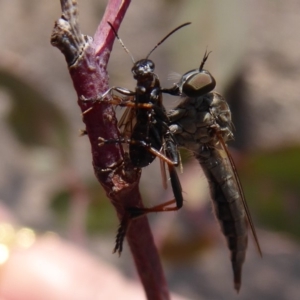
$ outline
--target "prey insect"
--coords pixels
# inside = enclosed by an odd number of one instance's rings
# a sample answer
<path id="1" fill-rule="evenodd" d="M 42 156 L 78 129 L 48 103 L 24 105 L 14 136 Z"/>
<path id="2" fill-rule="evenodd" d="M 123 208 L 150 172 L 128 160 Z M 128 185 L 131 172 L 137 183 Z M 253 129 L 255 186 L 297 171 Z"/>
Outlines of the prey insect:
<path id="1" fill-rule="evenodd" d="M 127 53 L 129 53 L 133 62 L 132 72 L 134 79 L 138 82 L 134 91 L 119 87 L 113 87 L 103 94 L 100 101 L 107 101 L 113 104 L 127 107 L 122 117 L 119 122 L 119 127 L 121 130 L 122 138 L 107 140 L 99 137 L 100 145 L 111 143 L 124 143 L 129 145 L 129 156 L 132 165 L 136 168 L 142 168 L 147 166 L 153 162 L 156 157 L 159 157 L 163 170 L 165 162 L 168 168 L 171 184 L 175 199 L 151 208 L 128 208 L 131 218 L 135 218 L 151 212 L 168 211 L 172 211 L 180 209 L 183 204 L 182 190 L 178 176 L 175 167 L 180 164 L 180 158 L 176 142 L 168 127 L 169 121 L 167 114 L 162 102 L 162 91 L 158 77 L 154 72 L 155 64 L 149 57 L 153 51 L 171 35 L 176 31 L 191 23 L 186 23 L 179 26 L 173 30 L 154 47 L 145 58 L 136 62 L 119 37 L 113 26 L 109 23 L 117 38 Z M 126 225 L 121 223 L 116 244 L 115 251 L 121 252 L 123 239 L 126 233 Z M 164 186 L 166 186 L 166 175 L 163 171 L 163 179 Z M 175 203 L 177 206 L 169 206 Z M 122 96 L 117 96 L 116 92 Z"/>
<path id="2" fill-rule="evenodd" d="M 242 189 L 233 160 L 227 147 L 226 142 L 233 139 L 231 113 L 228 104 L 222 96 L 213 90 L 216 84 L 215 79 L 208 71 L 203 69 L 205 63 L 209 55 L 206 51 L 199 69 L 193 70 L 184 74 L 179 82 L 172 88 L 163 90 L 163 92 L 183 97 L 183 101 L 175 108 L 168 113 L 170 121 L 169 129 L 174 135 L 179 146 L 186 148 L 192 151 L 195 157 L 199 162 L 208 181 L 211 197 L 214 205 L 214 209 L 222 231 L 226 238 L 228 246 L 231 252 L 231 260 L 234 276 L 234 288 L 239 291 L 241 284 L 242 265 L 245 259 L 246 251 L 248 240 L 248 225 L 250 225 L 258 251 L 262 255 L 260 247 L 253 223 Z"/>

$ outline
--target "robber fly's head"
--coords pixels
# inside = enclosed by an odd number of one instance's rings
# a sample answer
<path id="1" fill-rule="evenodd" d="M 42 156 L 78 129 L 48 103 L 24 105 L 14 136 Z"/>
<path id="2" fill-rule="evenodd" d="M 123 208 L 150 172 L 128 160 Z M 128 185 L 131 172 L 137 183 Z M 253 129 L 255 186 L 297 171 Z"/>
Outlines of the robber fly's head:
<path id="1" fill-rule="evenodd" d="M 206 70 L 203 70 L 195 69 L 184 74 L 179 84 L 180 93 L 189 97 L 199 97 L 204 95 L 210 92 L 215 88 L 216 84 L 216 82 L 212 75 Z"/>
<path id="2" fill-rule="evenodd" d="M 155 65 L 153 61 L 148 59 L 141 59 L 135 63 L 131 70 L 134 78 L 135 79 L 139 80 L 137 79 L 144 77 L 148 77 L 148 76 L 153 74 L 155 67 Z"/>
<path id="3" fill-rule="evenodd" d="M 181 94 L 190 97 L 199 97 L 204 95 L 212 91 L 216 87 L 216 82 L 214 78 L 210 73 L 210 72 L 204 69 L 203 68 L 206 61 L 210 52 L 209 53 L 205 52 L 205 54 L 200 66 L 199 69 L 192 70 L 188 72 L 183 75 L 180 81 L 177 85 L 179 89 Z"/>

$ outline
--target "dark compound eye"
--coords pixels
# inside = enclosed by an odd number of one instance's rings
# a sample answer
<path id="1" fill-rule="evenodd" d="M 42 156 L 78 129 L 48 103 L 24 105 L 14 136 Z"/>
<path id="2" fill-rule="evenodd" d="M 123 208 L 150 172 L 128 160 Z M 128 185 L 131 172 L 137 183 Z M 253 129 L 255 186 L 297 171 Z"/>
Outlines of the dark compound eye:
<path id="1" fill-rule="evenodd" d="M 132 72 L 134 76 L 134 77 L 136 80 L 138 76 L 147 76 L 148 74 L 152 74 L 154 71 L 155 66 L 153 62 L 150 60 L 146 59 L 142 59 L 142 60 L 137 61 L 132 68 Z"/>
<path id="2" fill-rule="evenodd" d="M 182 88 L 182 93 L 189 97 L 198 97 L 210 92 L 215 88 L 216 82 L 212 75 L 207 71 L 206 70 L 202 70 L 202 71 L 195 73 L 190 76 L 186 76 L 187 80 L 183 83 Z"/>
<path id="3" fill-rule="evenodd" d="M 153 72 L 155 68 L 155 65 L 153 61 L 149 60 L 147 62 L 149 72 L 151 69 L 151 72 Z"/>

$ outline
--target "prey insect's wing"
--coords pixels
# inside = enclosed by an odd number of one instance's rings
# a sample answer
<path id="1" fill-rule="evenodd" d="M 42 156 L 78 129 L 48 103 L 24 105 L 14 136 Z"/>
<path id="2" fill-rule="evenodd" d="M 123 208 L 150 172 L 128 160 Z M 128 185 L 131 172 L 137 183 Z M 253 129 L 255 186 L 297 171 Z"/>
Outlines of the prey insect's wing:
<path id="1" fill-rule="evenodd" d="M 135 109 L 131 107 L 127 107 L 125 110 L 118 123 L 118 127 L 120 128 L 121 133 L 123 137 L 127 137 L 130 138 L 131 136 L 132 131 L 136 123 L 136 111 Z"/>
<path id="2" fill-rule="evenodd" d="M 221 135 L 217 133 L 219 140 L 220 144 L 227 156 L 231 166 L 234 176 L 234 178 L 237 184 L 242 201 L 243 206 L 245 210 L 248 222 L 250 226 L 258 252 L 259 252 L 260 256 L 262 256 L 262 252 L 261 249 L 256 232 L 252 218 L 245 198 L 244 194 L 238 175 L 233 159 L 231 155 L 228 150 L 227 146 L 224 141 Z"/>

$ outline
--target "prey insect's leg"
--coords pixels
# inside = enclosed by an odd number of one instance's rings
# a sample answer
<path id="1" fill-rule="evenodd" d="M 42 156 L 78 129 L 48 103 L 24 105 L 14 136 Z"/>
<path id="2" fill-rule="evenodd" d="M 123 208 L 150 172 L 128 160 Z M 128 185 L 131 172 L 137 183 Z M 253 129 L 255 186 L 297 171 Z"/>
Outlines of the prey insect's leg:
<path id="1" fill-rule="evenodd" d="M 145 215 L 149 213 L 156 212 L 175 211 L 179 209 L 176 207 L 167 207 L 177 202 L 176 201 L 175 198 L 164 203 L 151 207 L 147 208 L 143 208 L 131 207 L 127 209 L 131 217 L 131 221 L 132 220 Z"/>
<path id="2" fill-rule="evenodd" d="M 130 223 L 130 219 L 126 218 L 124 218 L 121 222 L 118 229 L 116 237 L 115 246 L 113 250 L 113 254 L 114 253 L 118 252 L 119 256 L 120 256 L 123 249 L 123 245 L 127 230 Z"/>
<path id="3" fill-rule="evenodd" d="M 96 98 L 93 98 L 89 99 L 82 96 L 81 96 L 79 100 L 83 102 L 90 102 L 94 103 L 99 102 L 103 102 L 114 105 L 123 106 L 127 106 L 131 107 L 135 106 L 135 102 L 133 101 L 133 97 L 134 97 L 136 93 L 130 90 L 120 87 L 111 87 L 105 92 L 100 96 Z M 127 96 L 125 99 L 119 96 L 114 94 L 113 91 L 115 91 L 122 95 Z M 84 112 L 82 113 L 84 114 L 88 113 L 93 108 L 91 107 Z"/>
<path id="4" fill-rule="evenodd" d="M 179 209 L 175 207 L 171 208 L 165 207 L 172 204 L 176 202 L 174 199 L 161 204 L 151 208 L 128 208 L 127 210 L 128 216 L 124 217 L 119 226 L 116 238 L 115 246 L 113 250 L 113 254 L 117 252 L 120 256 L 123 249 L 123 245 L 126 235 L 128 228 L 130 225 L 132 220 L 134 220 L 147 214 L 153 212 L 174 211 Z"/>
<path id="5" fill-rule="evenodd" d="M 165 147 L 166 156 L 173 164 L 168 164 L 168 168 L 170 177 L 171 184 L 175 199 L 171 200 L 159 205 L 149 208 L 130 208 L 129 211 L 131 213 L 131 217 L 134 218 L 144 215 L 148 213 L 155 212 L 176 211 L 180 209 L 183 204 L 183 200 L 181 184 L 176 171 L 175 166 L 179 164 L 180 158 L 176 145 L 170 134 L 166 134 L 165 139 Z M 176 206 L 169 206 L 176 203 Z"/>
<path id="6" fill-rule="evenodd" d="M 165 136 L 165 148 L 166 156 L 172 160 L 174 162 L 173 165 L 168 165 L 171 183 L 172 188 L 176 202 L 176 208 L 179 209 L 182 207 L 183 203 L 182 189 L 178 175 L 176 171 L 175 166 L 178 166 L 180 162 L 180 155 L 177 148 L 177 145 L 172 135 L 168 132 Z"/>
<path id="7" fill-rule="evenodd" d="M 168 206 L 175 203 L 175 199 L 173 199 L 162 204 L 151 208 L 135 208 L 137 207 L 128 208 L 127 211 L 129 218 L 125 217 L 121 222 L 117 233 L 115 246 L 113 250 L 113 253 L 119 252 L 118 253 L 120 256 L 123 249 L 123 244 L 129 225 L 130 227 L 131 221 L 132 221 L 147 214 L 148 213 L 156 212 L 175 211 L 179 209 L 180 208 L 174 207 L 166 207 Z"/>
<path id="8" fill-rule="evenodd" d="M 129 107 L 139 109 L 148 109 L 146 110 L 152 109 L 156 106 L 155 105 L 151 103 L 137 103 L 134 99 L 135 92 L 122 88 L 116 87 L 112 87 L 114 88 L 111 88 L 107 91 L 100 97 L 95 99 L 87 99 L 83 97 L 79 99 L 84 102 L 92 101 L 92 103 L 101 102 L 118 106 L 123 107 Z M 124 98 L 123 98 L 117 95 L 111 94 L 112 90 L 115 90 L 124 95 L 128 97 Z M 93 110 L 93 107 L 90 107 L 81 114 L 84 115 L 88 113 L 92 110 Z M 126 94 L 125 91 L 129 91 Z M 110 97 L 107 96 L 110 94 Z"/>
<path id="9" fill-rule="evenodd" d="M 140 144 L 141 146 L 145 146 L 145 148 L 147 148 L 149 152 L 158 157 L 168 164 L 168 166 L 175 166 L 174 161 L 173 161 L 165 155 L 156 149 L 148 145 L 143 141 L 130 141 L 133 143 Z"/>
<path id="10" fill-rule="evenodd" d="M 179 179 L 177 173 L 174 167 L 173 166 L 174 171 L 173 169 L 170 174 L 171 183 L 173 191 L 175 198 L 173 199 L 153 207 L 147 208 L 138 208 L 134 207 L 128 208 L 128 212 L 132 215 L 131 216 L 132 219 L 137 218 L 146 214 L 156 212 L 176 211 L 178 210 L 182 207 L 183 203 L 182 191 Z M 169 206 L 173 204 L 176 204 L 176 206 Z"/>
<path id="11" fill-rule="evenodd" d="M 125 88 L 119 87 L 113 87 L 109 88 L 106 92 L 104 92 L 99 100 L 100 101 L 106 97 L 106 96 L 110 94 L 111 95 L 113 95 L 112 91 L 116 91 L 121 94 L 127 96 L 135 96 L 136 93 L 135 92 Z"/>
<path id="12" fill-rule="evenodd" d="M 156 212 L 176 211 L 181 207 L 167 207 L 177 202 L 173 199 L 162 204 L 155 206 L 151 208 L 135 208 L 137 207 L 128 208 L 127 211 L 129 217 L 125 217 L 121 222 L 117 233 L 115 246 L 113 250 L 113 253 L 119 252 L 118 253 L 120 256 L 123 249 L 123 244 L 128 228 L 130 225 L 131 221 L 143 216 L 149 213 Z"/>
<path id="13" fill-rule="evenodd" d="M 101 137 L 98 138 L 99 142 L 98 146 L 102 146 L 105 144 L 120 143 L 124 143 L 138 145 L 145 147 L 149 152 L 158 157 L 168 164 L 169 165 L 173 166 L 177 164 L 172 161 L 172 160 L 162 153 L 149 145 L 144 141 L 135 140 L 122 138 L 123 137 L 116 139 L 107 139 L 107 140 Z"/>
<path id="14" fill-rule="evenodd" d="M 121 98 L 120 96 L 114 95 L 112 93 L 111 98 L 106 98 L 102 96 L 100 99 L 98 99 L 99 102 L 103 102 L 122 107 L 143 108 L 141 109 L 152 109 L 154 106 L 154 104 L 150 103 L 136 103 L 133 99 L 132 97 L 126 98 Z"/>
<path id="15" fill-rule="evenodd" d="M 126 139 L 122 137 L 114 139 L 105 139 L 101 137 L 98 137 L 99 144 L 97 145 L 101 147 L 102 146 L 106 144 L 110 144 L 123 143 L 130 143 L 130 140 L 128 139 Z"/>
<path id="16" fill-rule="evenodd" d="M 171 183 L 172 188 L 174 195 L 175 198 L 173 199 L 156 206 L 148 208 L 130 208 L 129 210 L 132 216 L 132 218 L 136 218 L 143 215 L 153 212 L 158 212 L 175 211 L 179 210 L 182 207 L 183 203 L 182 189 L 181 186 L 175 167 L 173 166 L 168 165 Z M 173 204 L 176 204 L 176 206 L 169 207 Z"/>
<path id="17" fill-rule="evenodd" d="M 176 207 L 173 208 L 175 209 L 171 209 L 169 208 L 164 210 L 178 210 L 182 207 L 183 203 L 182 189 L 180 181 L 178 177 L 178 175 L 174 166 L 172 166 L 168 165 L 169 169 L 170 179 L 172 188 L 176 203 Z"/>

